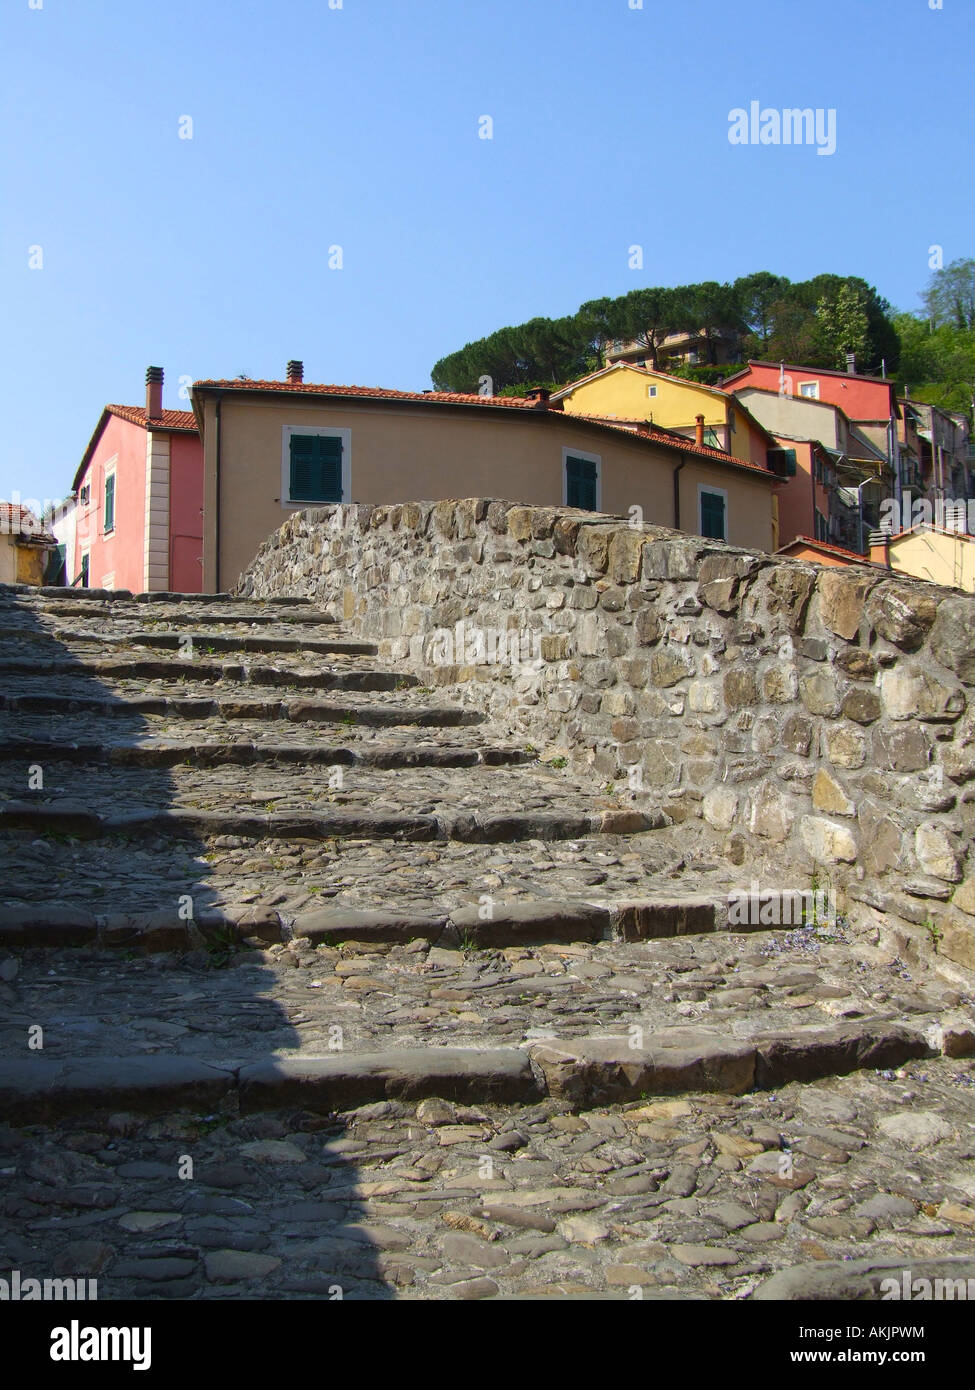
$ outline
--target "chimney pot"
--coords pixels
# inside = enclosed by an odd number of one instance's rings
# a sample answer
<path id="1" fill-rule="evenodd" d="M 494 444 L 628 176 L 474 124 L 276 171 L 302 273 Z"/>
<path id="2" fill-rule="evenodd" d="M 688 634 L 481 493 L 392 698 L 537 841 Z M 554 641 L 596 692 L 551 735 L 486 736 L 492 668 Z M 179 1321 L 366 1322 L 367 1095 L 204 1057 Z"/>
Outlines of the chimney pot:
<path id="1" fill-rule="evenodd" d="M 303 382 L 303 363 L 301 360 L 293 359 L 288 361 L 287 366 L 287 381 L 292 382 L 299 383 Z"/>
<path id="2" fill-rule="evenodd" d="M 162 367 L 150 366 L 146 372 L 146 413 L 147 419 L 159 419 L 162 415 L 162 396 L 164 375 Z"/>
<path id="3" fill-rule="evenodd" d="M 849 351 L 846 355 L 847 372 L 851 375 L 856 375 L 856 360 L 855 353 Z"/>
<path id="4" fill-rule="evenodd" d="M 703 414 L 698 414 L 695 418 L 696 423 L 695 428 L 695 442 L 698 447 L 702 447 L 704 443 L 704 436 L 705 418 Z"/>

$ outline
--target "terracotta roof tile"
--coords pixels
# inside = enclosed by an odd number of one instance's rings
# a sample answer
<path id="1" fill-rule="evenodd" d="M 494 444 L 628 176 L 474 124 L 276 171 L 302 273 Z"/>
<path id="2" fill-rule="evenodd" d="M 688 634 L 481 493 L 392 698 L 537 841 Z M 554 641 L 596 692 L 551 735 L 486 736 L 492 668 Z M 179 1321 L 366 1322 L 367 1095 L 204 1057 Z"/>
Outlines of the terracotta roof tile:
<path id="1" fill-rule="evenodd" d="M 798 535 L 785 546 L 781 547 L 777 553 L 781 553 L 796 545 L 801 544 L 832 554 L 840 556 L 861 564 L 871 564 L 869 556 L 804 535 Z"/>
<path id="2" fill-rule="evenodd" d="M 23 506 L 6 502 L 0 502 L 0 534 L 12 534 L 26 536 L 36 540 L 54 542 L 54 538 L 34 512 Z"/>
<path id="3" fill-rule="evenodd" d="M 341 397 L 356 397 L 380 399 L 417 401 L 425 403 L 447 403 L 538 410 L 534 401 L 519 397 L 484 396 L 472 393 L 430 391 L 426 392 L 410 392 L 387 388 L 282 381 L 228 380 L 205 380 L 196 381 L 193 386 L 227 390 L 283 392 Z"/>
<path id="4" fill-rule="evenodd" d="M 630 426 L 598 417 L 571 413 L 564 418 L 588 421 L 652 442 L 693 454 L 700 457 L 756 473 L 777 481 L 778 476 L 765 467 L 736 457 L 725 451 L 704 445 L 700 446 L 673 431 L 651 427 L 648 431 L 638 430 Z"/>
<path id="5" fill-rule="evenodd" d="M 109 403 L 104 409 L 110 413 L 133 424 L 158 430 L 182 430 L 197 431 L 196 419 L 192 411 L 163 410 L 160 416 L 148 420 L 145 406 L 129 406 Z"/>

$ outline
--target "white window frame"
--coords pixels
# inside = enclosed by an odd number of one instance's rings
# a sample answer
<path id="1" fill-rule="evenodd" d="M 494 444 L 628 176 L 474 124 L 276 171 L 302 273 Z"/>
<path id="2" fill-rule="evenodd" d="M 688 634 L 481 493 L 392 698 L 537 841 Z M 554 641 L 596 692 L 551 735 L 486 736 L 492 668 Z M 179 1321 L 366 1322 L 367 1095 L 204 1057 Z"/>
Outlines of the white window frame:
<path id="1" fill-rule="evenodd" d="M 647 392 L 648 398 L 655 398 L 658 394 L 658 389 L 657 384 L 652 384 L 647 386 Z"/>
<path id="2" fill-rule="evenodd" d="M 351 501 L 351 430 L 347 428 L 321 425 L 284 425 L 282 429 L 282 452 L 280 504 L 284 509 L 301 510 L 330 503 L 305 500 L 292 501 L 290 497 L 290 440 L 293 435 L 312 435 L 341 438 L 342 444 L 342 504 Z"/>
<path id="3" fill-rule="evenodd" d="M 810 380 L 797 382 L 797 392 L 798 396 L 804 399 L 808 399 L 819 400 L 819 380 Z M 807 387 L 814 388 L 810 391 L 803 389 Z"/>
<path id="4" fill-rule="evenodd" d="M 704 493 L 719 495 L 724 499 L 724 510 L 725 534 L 722 540 L 728 544 L 729 521 L 728 491 L 712 484 L 698 483 L 697 492 L 698 534 L 703 536 L 703 515 L 702 498 Z"/>
<path id="5" fill-rule="evenodd" d="M 567 459 L 570 455 L 594 463 L 596 467 L 596 502 L 595 511 L 602 512 L 602 460 L 600 455 L 591 453 L 574 447 L 562 446 L 562 506 L 568 506 L 568 498 Z"/>

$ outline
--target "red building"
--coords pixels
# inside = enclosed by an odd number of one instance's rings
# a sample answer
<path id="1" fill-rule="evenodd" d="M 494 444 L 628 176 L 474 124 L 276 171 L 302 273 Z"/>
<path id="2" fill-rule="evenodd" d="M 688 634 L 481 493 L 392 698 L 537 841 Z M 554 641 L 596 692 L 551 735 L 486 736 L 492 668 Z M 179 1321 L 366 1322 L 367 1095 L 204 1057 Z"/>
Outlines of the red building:
<path id="1" fill-rule="evenodd" d="M 146 406 L 106 405 L 74 478 L 73 491 L 76 501 L 75 573 L 67 575 L 67 581 L 89 587 L 151 591 L 201 592 L 202 588 L 203 453 L 193 411 L 165 410 L 162 405 L 163 370 L 152 366 L 146 372 Z"/>
<path id="2" fill-rule="evenodd" d="M 897 422 L 901 417 L 894 382 L 889 379 L 857 375 L 855 371 L 847 372 L 749 360 L 746 366 L 723 380 L 721 388 L 735 392 L 750 387 L 805 399 L 822 401 L 839 407 L 867 438 L 882 451 L 897 479 L 898 439 Z"/>

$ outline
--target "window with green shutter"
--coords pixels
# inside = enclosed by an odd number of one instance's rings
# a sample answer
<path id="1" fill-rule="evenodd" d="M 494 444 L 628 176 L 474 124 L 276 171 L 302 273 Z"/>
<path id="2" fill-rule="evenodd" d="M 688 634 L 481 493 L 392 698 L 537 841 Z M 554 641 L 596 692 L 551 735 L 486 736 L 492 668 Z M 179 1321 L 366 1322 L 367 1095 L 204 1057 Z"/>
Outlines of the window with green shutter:
<path id="1" fill-rule="evenodd" d="M 726 538 L 725 498 L 722 493 L 702 489 L 700 496 L 701 526 L 701 534 L 706 537 L 723 540 Z"/>
<path id="2" fill-rule="evenodd" d="M 293 502 L 342 502 L 342 440 L 339 436 L 295 433 L 290 436 L 290 483 L 289 500 Z"/>
<path id="3" fill-rule="evenodd" d="M 104 496 L 103 528 L 106 533 L 114 529 L 115 493 L 115 474 L 113 473 L 105 477 Z"/>
<path id="4" fill-rule="evenodd" d="M 566 481 L 566 506 L 591 511 L 597 510 L 597 463 L 593 460 L 567 454 L 565 459 Z"/>

